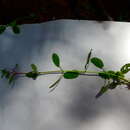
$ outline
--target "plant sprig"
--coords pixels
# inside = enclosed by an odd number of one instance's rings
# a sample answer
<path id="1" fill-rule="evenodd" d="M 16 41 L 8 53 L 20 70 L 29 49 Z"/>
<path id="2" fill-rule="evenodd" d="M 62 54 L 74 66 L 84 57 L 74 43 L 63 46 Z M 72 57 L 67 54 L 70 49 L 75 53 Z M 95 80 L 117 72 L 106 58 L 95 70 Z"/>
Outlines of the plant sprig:
<path id="1" fill-rule="evenodd" d="M 15 34 L 19 34 L 20 33 L 20 29 L 19 25 L 18 25 L 16 20 L 13 21 L 6 25 L 0 25 L 0 34 L 3 34 L 7 27 L 11 27 L 12 28 L 12 32 Z"/>
<path id="2" fill-rule="evenodd" d="M 54 90 L 62 79 L 62 78 L 67 79 L 75 79 L 79 77 L 80 75 L 89 76 L 97 76 L 104 80 L 104 84 L 96 95 L 95 97 L 98 98 L 108 91 L 108 90 L 112 90 L 116 88 L 121 85 L 123 85 L 127 86 L 128 89 L 130 89 L 130 80 L 126 79 L 125 74 L 127 74 L 130 70 L 130 63 L 128 63 L 122 66 L 119 71 L 109 70 L 104 70 L 104 63 L 102 59 L 97 57 L 92 57 L 92 48 L 88 54 L 86 63 L 83 70 L 64 70 L 61 66 L 61 64 L 60 57 L 55 53 L 52 54 L 52 61 L 55 66 L 59 68 L 59 70 L 49 71 L 40 72 L 38 71 L 38 67 L 34 64 L 32 64 L 30 65 L 31 69 L 31 71 L 27 72 L 17 72 L 18 64 L 16 64 L 14 68 L 9 70 L 5 68 L 0 70 L 1 76 L 1 78 L 3 78 L 7 79 L 8 83 L 10 84 L 14 83 L 19 76 L 22 75 L 22 77 L 33 78 L 31 79 L 36 80 L 39 76 L 43 75 L 52 74 L 58 74 L 59 76 L 59 77 L 49 88 L 51 93 Z M 89 71 L 88 68 L 90 63 L 94 65 L 96 67 L 100 69 L 100 71 Z"/>

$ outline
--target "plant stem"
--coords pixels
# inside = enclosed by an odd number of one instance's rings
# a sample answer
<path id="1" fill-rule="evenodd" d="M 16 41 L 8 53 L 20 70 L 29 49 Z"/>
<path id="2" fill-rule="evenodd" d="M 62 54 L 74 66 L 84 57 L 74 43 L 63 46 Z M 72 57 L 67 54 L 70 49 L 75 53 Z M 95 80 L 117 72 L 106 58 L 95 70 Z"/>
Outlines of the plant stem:
<path id="1" fill-rule="evenodd" d="M 79 75 L 90 76 L 99 76 L 99 72 L 95 71 L 91 71 L 81 70 L 53 70 L 55 71 L 50 71 L 38 72 L 39 75 L 43 75 L 54 74 L 62 74 L 69 71 L 75 71 L 79 73 Z M 120 76 L 119 75 L 119 79 L 123 81 L 123 82 L 127 84 L 130 83 L 130 81 Z M 29 72 L 15 72 L 15 75 L 25 75 L 23 77 Z"/>
<path id="2" fill-rule="evenodd" d="M 92 71 L 78 70 L 53 70 L 55 71 L 50 71 L 38 72 L 39 75 L 43 75 L 52 74 L 62 74 L 69 71 L 75 71 L 79 73 L 81 75 L 86 75 L 91 76 L 95 75 L 93 76 L 98 76 L 98 73 L 100 72 Z M 29 72 L 14 72 L 18 75 L 25 75 Z"/>
<path id="3" fill-rule="evenodd" d="M 49 71 L 41 72 L 37 72 L 41 75 L 52 74 L 60 74 L 70 71 L 75 71 L 79 73 L 81 75 L 93 75 L 91 76 L 96 75 L 98 76 L 98 72 L 94 71 L 90 71 L 80 70 L 61 70 L 63 71 L 59 70 L 55 70 L 57 71 Z"/>

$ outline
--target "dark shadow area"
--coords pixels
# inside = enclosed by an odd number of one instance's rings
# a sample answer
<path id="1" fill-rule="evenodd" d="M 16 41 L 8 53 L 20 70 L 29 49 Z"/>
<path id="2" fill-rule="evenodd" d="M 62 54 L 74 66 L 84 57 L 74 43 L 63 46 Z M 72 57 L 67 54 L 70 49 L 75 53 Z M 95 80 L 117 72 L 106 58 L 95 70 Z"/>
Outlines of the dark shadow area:
<path id="1" fill-rule="evenodd" d="M 108 93 L 104 95 L 104 96 L 99 99 L 96 99 L 95 96 L 99 90 L 102 84 L 101 80 L 96 80 L 98 79 L 93 78 L 93 80 L 90 78 L 85 81 L 85 77 L 84 79 L 80 78 L 82 79 L 78 79 L 77 82 L 73 83 L 74 88 L 69 98 L 70 98 L 71 102 L 70 102 L 66 105 L 65 112 L 66 113 L 64 113 L 66 117 L 71 119 L 72 122 L 75 121 L 78 123 L 88 123 L 98 118 L 98 116 L 102 115 L 103 111 L 110 111 L 108 110 L 116 107 L 112 102 L 111 98 L 110 98 Z M 105 102 L 106 101 L 108 102 Z"/>

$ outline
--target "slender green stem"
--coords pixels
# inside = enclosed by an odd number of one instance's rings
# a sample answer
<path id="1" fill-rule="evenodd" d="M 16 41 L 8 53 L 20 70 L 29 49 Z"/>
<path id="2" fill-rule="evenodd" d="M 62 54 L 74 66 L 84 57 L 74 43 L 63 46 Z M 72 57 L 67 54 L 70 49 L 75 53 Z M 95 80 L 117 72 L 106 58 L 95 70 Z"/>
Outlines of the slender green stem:
<path id="1" fill-rule="evenodd" d="M 99 76 L 98 73 L 100 73 L 96 71 L 92 71 L 80 70 L 75 70 L 74 71 L 78 71 L 80 75 L 94 76 Z M 59 70 L 55 70 L 57 71 L 51 71 L 39 72 L 40 75 L 53 74 L 62 74 L 64 71 L 64 73 L 69 71 L 73 71 L 73 70 L 61 70 L 63 71 Z M 120 76 L 119 77 L 120 79 L 127 83 L 130 83 L 130 81 Z"/>
<path id="2" fill-rule="evenodd" d="M 95 74 L 95 75 L 99 73 L 95 71 L 91 71 L 77 70 L 61 70 L 63 71 L 59 70 L 54 70 L 56 71 L 49 71 L 41 72 L 37 72 L 41 75 L 52 74 L 62 74 L 64 71 L 64 73 L 70 71 L 77 71 L 80 75 L 89 74 Z"/>
<path id="3" fill-rule="evenodd" d="M 99 76 L 100 71 L 93 71 L 79 70 L 65 70 L 62 69 L 58 70 L 47 71 L 41 72 L 37 72 L 39 76 L 42 75 L 55 74 L 59 74 L 63 75 L 65 73 L 69 71 L 74 71 L 79 73 L 79 75 L 88 76 Z M 127 79 L 123 77 L 120 76 L 118 77 L 120 81 L 121 81 L 125 84 L 130 84 L 130 80 Z M 17 72 L 13 71 L 13 74 L 21 76 L 20 75 L 22 75 L 24 77 L 26 77 L 26 74 L 30 72 Z M 113 74 L 111 75 L 115 76 L 117 75 Z M 11 71 L 10 73 L 12 73 Z"/>
<path id="4" fill-rule="evenodd" d="M 100 76 L 98 74 L 100 73 L 96 71 L 92 71 L 80 70 L 53 70 L 55 71 L 50 71 L 38 72 L 39 75 L 43 75 L 54 74 L 62 74 L 69 71 L 76 71 L 80 74 L 79 75 L 94 76 Z M 126 83 L 130 83 L 130 81 L 120 76 L 118 77 Z M 17 75 L 25 75 L 29 72 L 16 72 Z"/>
<path id="5" fill-rule="evenodd" d="M 54 74 L 62 74 L 69 71 L 75 71 L 79 73 L 79 75 L 93 76 L 98 76 L 98 73 L 100 72 L 93 71 L 79 70 L 53 70 L 55 71 L 50 71 L 38 72 L 39 75 L 43 75 Z M 29 72 L 15 72 L 17 76 L 18 75 L 25 75 Z"/>

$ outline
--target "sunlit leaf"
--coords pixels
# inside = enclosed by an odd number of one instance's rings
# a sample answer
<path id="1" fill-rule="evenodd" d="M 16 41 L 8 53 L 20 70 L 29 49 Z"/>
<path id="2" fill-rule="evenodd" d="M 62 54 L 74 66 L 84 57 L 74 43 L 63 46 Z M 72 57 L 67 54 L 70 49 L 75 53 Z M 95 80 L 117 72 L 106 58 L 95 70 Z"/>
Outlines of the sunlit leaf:
<path id="1" fill-rule="evenodd" d="M 109 73 L 105 72 L 99 72 L 98 74 L 101 78 L 106 79 L 110 79 L 110 77 Z"/>
<path id="2" fill-rule="evenodd" d="M 78 77 L 79 76 L 79 72 L 75 71 L 67 71 L 69 72 L 65 72 L 64 75 L 63 75 L 65 79 L 73 79 Z"/>
<path id="3" fill-rule="evenodd" d="M 38 73 L 34 72 L 28 72 L 28 74 L 27 72 L 25 76 L 29 78 L 31 78 L 35 80 L 38 76 Z"/>
<path id="4" fill-rule="evenodd" d="M 37 66 L 35 64 L 31 64 L 31 67 L 34 72 L 37 72 Z"/>
<path id="5" fill-rule="evenodd" d="M 55 53 L 53 53 L 52 56 L 52 60 L 54 64 L 58 67 L 60 67 L 60 60 L 59 56 Z"/>
<path id="6" fill-rule="evenodd" d="M 114 80 L 118 79 L 119 75 L 120 77 L 124 77 L 124 76 L 121 72 L 117 71 L 119 72 L 110 71 L 112 70 L 108 71 L 99 72 L 98 74 L 101 78 L 106 79 L 114 79 Z"/>
<path id="7" fill-rule="evenodd" d="M 121 77 L 124 78 L 125 77 L 123 73 L 121 71 L 117 71 L 116 74 L 116 75 Z"/>
<path id="8" fill-rule="evenodd" d="M 101 69 L 104 67 L 104 64 L 102 60 L 96 57 L 92 57 L 94 58 L 91 58 L 91 62 L 97 67 Z"/>

